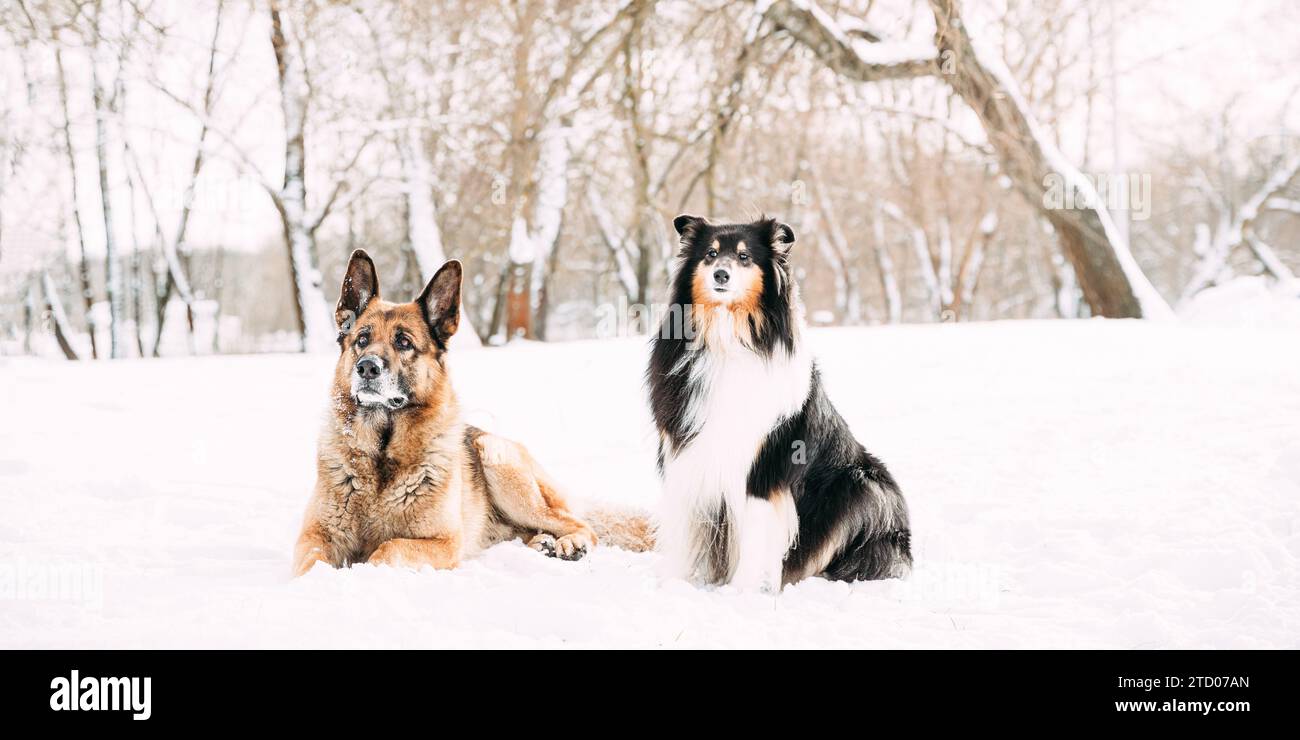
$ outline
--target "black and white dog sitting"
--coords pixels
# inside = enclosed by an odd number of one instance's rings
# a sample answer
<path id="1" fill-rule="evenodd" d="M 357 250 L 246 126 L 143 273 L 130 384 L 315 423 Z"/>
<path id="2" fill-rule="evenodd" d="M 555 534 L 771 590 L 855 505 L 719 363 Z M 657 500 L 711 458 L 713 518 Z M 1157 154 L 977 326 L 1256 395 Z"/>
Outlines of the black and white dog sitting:
<path id="1" fill-rule="evenodd" d="M 673 574 L 693 581 L 772 591 L 814 574 L 842 581 L 907 576 L 912 562 L 907 508 L 899 489 L 884 465 L 863 448 L 827 397 L 803 339 L 804 310 L 787 260 L 795 238 L 791 227 L 768 218 L 745 224 L 711 224 L 703 218 L 681 215 L 673 222 L 681 238 L 670 303 L 684 310 L 670 313 L 654 341 L 647 375 L 652 411 L 659 433 L 659 467 L 665 491 L 659 531 L 660 547 Z"/>

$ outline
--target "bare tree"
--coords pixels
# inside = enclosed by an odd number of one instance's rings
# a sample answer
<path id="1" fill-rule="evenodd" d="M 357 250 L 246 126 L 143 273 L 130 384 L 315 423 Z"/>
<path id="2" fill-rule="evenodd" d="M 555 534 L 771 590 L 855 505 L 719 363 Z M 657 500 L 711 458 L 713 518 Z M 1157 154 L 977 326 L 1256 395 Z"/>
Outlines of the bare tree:
<path id="1" fill-rule="evenodd" d="M 800 41 L 832 70 L 859 83 L 937 75 L 942 77 L 978 116 L 1005 172 L 1029 203 L 1040 209 L 1056 231 L 1062 249 L 1072 263 L 1085 296 L 1097 315 L 1116 317 L 1166 316 L 1170 310 L 1139 268 L 1109 213 L 1102 207 L 1095 189 L 1040 131 L 1012 76 L 1000 59 L 978 53 L 959 12 L 957 0 L 929 0 L 936 21 L 935 50 L 910 56 L 881 52 L 882 62 L 863 58 L 831 17 L 814 4 L 779 0 L 766 9 L 766 16 Z M 1070 210 L 1047 207 L 1044 182 L 1051 173 L 1059 176 L 1082 194 L 1083 207 Z"/>
<path id="2" fill-rule="evenodd" d="M 211 39 L 208 49 L 206 73 L 201 102 L 198 109 L 199 131 L 195 144 L 174 235 L 169 241 L 162 229 L 159 215 L 150 195 L 149 204 L 157 230 L 156 235 L 166 269 L 163 280 L 159 281 L 155 293 L 155 331 L 152 344 L 152 355 L 158 356 L 166 318 L 166 307 L 174 291 L 185 306 L 188 332 L 192 346 L 194 337 L 194 296 L 190 278 L 180 255 L 187 253 L 187 239 L 197 183 L 206 161 L 206 148 L 210 131 L 210 122 L 214 112 L 217 76 L 216 60 L 221 32 L 225 0 L 217 0 L 212 23 Z"/>
<path id="3" fill-rule="evenodd" d="M 435 118 L 445 113 L 450 105 L 452 80 L 459 70 L 458 28 L 446 22 L 428 24 L 439 32 L 450 33 L 448 37 L 425 36 L 404 25 L 407 16 L 399 6 L 390 6 L 382 13 L 374 13 L 359 7 L 354 10 L 365 24 L 372 43 L 376 70 L 383 81 L 387 98 L 386 115 L 397 123 L 389 138 L 399 161 L 403 201 L 402 240 L 404 272 L 414 291 L 426 284 L 447 259 L 435 196 L 435 175 L 431 152 L 434 145 Z M 420 103 L 429 92 L 402 79 L 394 68 L 415 61 L 426 64 L 441 80 L 441 90 L 432 103 Z M 467 312 L 463 312 L 456 342 L 481 343 Z M 429 48 L 444 45 L 452 50 L 441 58 L 430 60 Z"/>
<path id="4" fill-rule="evenodd" d="M 53 48 L 61 115 L 59 128 L 70 179 L 70 208 L 75 226 L 79 258 L 77 266 L 77 274 L 90 340 L 92 359 L 99 359 L 96 322 L 93 308 L 95 296 L 91 277 L 81 205 L 79 198 L 79 177 L 71 131 L 70 93 L 63 52 L 65 43 L 62 24 L 51 23 L 50 40 Z M 18 5 L 34 37 L 39 37 L 43 35 L 34 17 L 24 1 L 20 0 Z"/>
<path id="5" fill-rule="evenodd" d="M 95 126 L 95 146 L 99 189 L 101 196 L 101 209 L 105 233 L 105 284 L 110 314 L 110 353 L 113 358 L 124 357 L 121 325 L 125 312 L 125 298 L 113 211 L 113 191 L 110 183 L 109 164 L 109 146 L 107 124 L 112 112 L 113 103 L 101 77 L 98 59 L 102 36 L 101 29 L 102 0 L 94 0 L 91 30 L 92 37 L 91 56 L 92 98 Z"/>
<path id="6" fill-rule="evenodd" d="M 1181 302 L 1189 301 L 1199 292 L 1220 282 L 1225 274 L 1229 274 L 1228 259 L 1235 250 L 1248 245 L 1263 267 L 1277 278 L 1285 281 L 1293 278 L 1291 272 L 1256 232 L 1255 222 L 1267 204 L 1300 178 L 1300 155 L 1293 155 L 1282 159 L 1271 171 L 1261 186 L 1235 209 L 1225 196 L 1206 186 L 1218 212 L 1218 221 L 1211 236 L 1197 250 L 1201 255 L 1192 277 L 1183 290 Z"/>
<path id="7" fill-rule="evenodd" d="M 344 192 L 349 189 L 347 179 L 372 137 L 367 136 L 335 181 L 327 197 L 318 207 L 308 208 L 306 131 L 314 92 L 308 76 L 306 53 L 297 28 L 279 0 L 272 0 L 269 5 L 271 28 L 271 44 L 275 55 L 285 142 L 284 175 L 279 188 L 266 187 L 280 217 L 291 269 L 297 326 L 302 337 L 302 350 L 326 350 L 333 345 L 335 335 L 323 291 L 316 234 Z M 306 9 L 302 14 L 309 18 L 312 10 Z"/>
<path id="8" fill-rule="evenodd" d="M 514 87 L 507 151 L 509 182 L 507 201 L 511 205 L 510 236 L 496 302 L 488 332 L 491 336 L 503 328 L 506 337 L 534 337 L 537 301 L 557 241 L 568 196 L 567 172 L 572 151 L 571 130 L 563 124 L 579 98 L 599 76 L 600 67 L 580 76 L 607 37 L 649 0 L 628 0 L 589 24 L 579 24 L 571 6 L 566 6 L 564 32 L 570 37 L 557 71 L 536 79 L 536 69 L 545 0 L 525 0 L 517 5 L 514 20 L 515 42 L 512 72 Z M 608 54 L 616 54 L 619 48 L 615 44 Z"/>

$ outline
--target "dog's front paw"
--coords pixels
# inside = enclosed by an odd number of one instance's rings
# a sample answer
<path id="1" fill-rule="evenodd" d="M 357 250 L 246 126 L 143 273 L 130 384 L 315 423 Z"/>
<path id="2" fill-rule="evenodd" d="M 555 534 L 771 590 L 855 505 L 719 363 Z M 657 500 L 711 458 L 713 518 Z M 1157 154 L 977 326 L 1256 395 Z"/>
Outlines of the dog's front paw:
<path id="1" fill-rule="evenodd" d="M 404 550 L 397 542 L 391 540 L 383 543 L 370 555 L 366 562 L 373 565 L 386 565 L 392 567 L 400 567 L 408 565 Z"/>
<path id="2" fill-rule="evenodd" d="M 555 557 L 569 561 L 581 560 L 596 544 L 594 536 L 587 532 L 578 532 L 557 538 L 547 533 L 540 533 L 529 541 L 528 546 L 550 557 Z"/>
<path id="3" fill-rule="evenodd" d="M 298 558 L 293 567 L 293 574 L 294 578 L 303 576 L 308 572 L 319 562 L 323 562 L 329 565 L 329 562 L 320 548 L 315 548 L 302 554 Z"/>
<path id="4" fill-rule="evenodd" d="M 581 560 L 596 544 L 595 537 L 589 532 L 576 532 L 556 539 L 555 544 L 556 556 L 562 559 L 572 561 Z"/>
<path id="5" fill-rule="evenodd" d="M 528 542 L 529 547 L 538 551 L 549 557 L 556 557 L 556 539 L 551 535 L 547 533 L 539 533 Z"/>

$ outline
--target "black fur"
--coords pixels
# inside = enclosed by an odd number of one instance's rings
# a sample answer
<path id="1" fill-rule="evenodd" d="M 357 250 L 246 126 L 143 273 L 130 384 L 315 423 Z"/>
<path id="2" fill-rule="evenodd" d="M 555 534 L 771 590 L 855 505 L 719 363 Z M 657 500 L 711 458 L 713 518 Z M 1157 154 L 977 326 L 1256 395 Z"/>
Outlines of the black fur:
<path id="1" fill-rule="evenodd" d="M 673 278 L 671 304 L 676 310 L 670 311 L 653 344 L 647 380 L 651 388 L 652 413 L 660 430 L 668 435 L 673 451 L 682 450 L 694 435 L 684 427 L 682 415 L 692 391 L 687 387 L 690 366 L 697 341 L 693 320 L 692 280 L 699 265 L 706 261 L 707 248 L 716 239 L 724 252 L 734 249 L 739 241 L 745 242 L 756 264 L 763 269 L 763 288 L 760 309 L 764 319 L 762 330 L 755 334 L 754 350 L 769 356 L 779 348 L 788 353 L 794 351 L 793 318 L 787 301 L 792 280 L 787 262 L 788 249 L 795 239 L 789 226 L 764 218 L 749 224 L 711 224 L 702 218 L 684 215 L 676 218 L 674 224 L 680 235 L 679 266 Z"/>
<path id="2" fill-rule="evenodd" d="M 838 580 L 870 580 L 905 574 L 912 564 L 908 513 L 901 491 L 883 463 L 864 449 L 829 400 L 814 365 L 808 394 L 801 409 L 772 428 L 747 472 L 747 495 L 768 499 L 777 490 L 790 490 L 799 519 L 798 540 L 785 557 L 784 580 L 790 582 L 808 574 L 810 561 L 831 546 L 835 550 L 819 575 Z M 797 301 L 787 257 L 795 236 L 788 226 L 766 218 L 747 224 L 714 225 L 699 217 L 680 216 L 673 222 L 681 237 L 678 268 L 672 283 L 672 303 L 683 307 L 691 305 L 693 276 L 716 239 L 723 251 L 743 239 L 763 273 L 760 307 L 764 321 L 749 349 L 765 357 L 796 350 Z M 653 343 L 647 377 L 652 415 L 661 434 L 658 464 L 662 475 L 666 458 L 689 446 L 696 435 L 685 415 L 693 395 L 703 391 L 692 384 L 690 368 L 710 351 L 707 344 L 693 337 L 692 326 L 672 326 L 672 311 Z M 729 529 L 724 506 L 713 528 L 721 542 L 714 555 L 725 558 L 725 542 Z"/>

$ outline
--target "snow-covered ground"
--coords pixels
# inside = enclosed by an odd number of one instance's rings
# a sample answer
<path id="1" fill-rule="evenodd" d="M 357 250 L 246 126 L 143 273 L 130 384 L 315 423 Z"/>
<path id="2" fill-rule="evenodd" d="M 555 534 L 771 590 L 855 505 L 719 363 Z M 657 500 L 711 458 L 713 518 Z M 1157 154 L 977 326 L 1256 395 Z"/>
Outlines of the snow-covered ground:
<path id="1" fill-rule="evenodd" d="M 700 588 L 656 576 L 656 556 L 601 548 L 577 564 L 547 559 L 517 543 L 499 545 L 453 572 L 318 568 L 300 580 L 289 579 L 289 554 L 312 481 L 314 448 L 332 357 L 263 356 L 84 363 L 0 357 L 0 647 L 272 647 L 561 646 L 700 647 L 1300 647 L 1300 342 L 1294 330 L 1237 329 L 1161 323 L 1082 321 L 824 330 L 812 332 L 831 395 L 861 438 L 892 467 L 911 504 L 917 567 L 910 581 L 850 584 L 808 580 L 775 597 Z M 466 351 L 453 357 L 456 383 L 473 421 L 525 441 L 578 498 L 653 506 L 657 491 L 650 429 L 640 384 L 646 345 L 630 339 Z"/>

